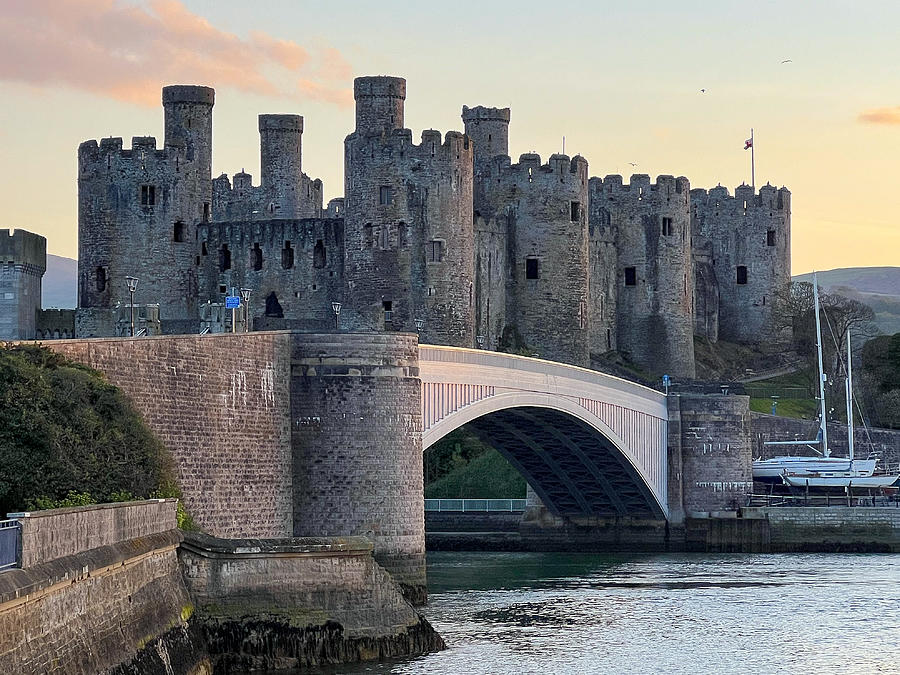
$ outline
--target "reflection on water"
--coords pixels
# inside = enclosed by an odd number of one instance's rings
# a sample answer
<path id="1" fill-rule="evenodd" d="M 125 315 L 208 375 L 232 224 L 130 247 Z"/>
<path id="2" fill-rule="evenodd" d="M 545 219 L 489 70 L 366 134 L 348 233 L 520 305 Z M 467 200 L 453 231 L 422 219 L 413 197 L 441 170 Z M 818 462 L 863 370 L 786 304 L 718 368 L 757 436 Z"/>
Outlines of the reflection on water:
<path id="1" fill-rule="evenodd" d="M 563 554 L 487 553 L 432 553 L 428 555 L 430 600 L 423 612 L 450 645 L 448 651 L 398 662 L 356 665 L 315 671 L 322 673 L 494 673 L 499 674 L 622 673 L 900 673 L 900 555 L 728 555 L 604 556 Z"/>

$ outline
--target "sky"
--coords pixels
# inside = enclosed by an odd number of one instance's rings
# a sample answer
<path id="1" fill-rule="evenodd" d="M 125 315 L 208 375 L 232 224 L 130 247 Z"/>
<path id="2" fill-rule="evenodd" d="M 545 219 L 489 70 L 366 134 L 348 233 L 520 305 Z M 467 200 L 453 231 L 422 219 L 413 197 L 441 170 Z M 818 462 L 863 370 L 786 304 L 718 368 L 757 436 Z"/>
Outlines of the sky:
<path id="1" fill-rule="evenodd" d="M 361 75 L 397 75 L 407 79 L 406 124 L 417 138 L 423 129 L 462 129 L 461 106 L 511 107 L 510 154 L 560 152 L 564 135 L 567 154 L 587 157 L 592 175 L 644 173 L 686 175 L 693 187 L 736 186 L 750 181 L 750 152 L 742 149 L 753 127 L 756 150 L 756 185 L 788 186 L 792 193 L 792 273 L 841 267 L 900 265 L 900 2 L 869 0 L 710 2 L 700 0 L 619 2 L 457 0 L 453 3 L 387 1 L 361 2 L 286 0 L 0 0 L 0 204 L 0 228 L 22 228 L 47 236 L 50 254 L 77 256 L 76 149 L 83 140 L 112 136 L 156 136 L 162 146 L 163 128 L 160 88 L 171 83 L 215 86 L 213 176 L 245 170 L 259 179 L 258 113 L 296 113 L 304 116 L 303 170 L 324 182 L 326 200 L 343 192 L 343 139 L 353 128 L 352 79 Z"/>

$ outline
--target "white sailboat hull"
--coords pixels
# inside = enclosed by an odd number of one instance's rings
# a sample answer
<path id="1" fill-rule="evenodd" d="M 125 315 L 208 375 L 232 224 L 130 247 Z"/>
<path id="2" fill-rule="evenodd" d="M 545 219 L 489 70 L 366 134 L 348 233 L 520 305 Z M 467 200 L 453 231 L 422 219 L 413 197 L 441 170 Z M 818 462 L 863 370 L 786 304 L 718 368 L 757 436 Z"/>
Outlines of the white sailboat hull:
<path id="1" fill-rule="evenodd" d="M 820 457 L 785 456 L 753 461 L 753 480 L 777 480 L 786 473 L 798 476 L 811 476 L 825 473 L 830 474 L 840 474 L 850 477 L 863 477 L 872 476 L 875 469 L 876 460 L 853 460 L 843 457 Z"/>
<path id="2" fill-rule="evenodd" d="M 808 487 L 814 488 L 835 487 L 868 488 L 875 488 L 890 487 L 900 482 L 900 475 L 883 475 L 858 477 L 842 476 L 804 476 L 788 474 L 783 474 L 782 479 L 787 486 L 803 488 Z"/>

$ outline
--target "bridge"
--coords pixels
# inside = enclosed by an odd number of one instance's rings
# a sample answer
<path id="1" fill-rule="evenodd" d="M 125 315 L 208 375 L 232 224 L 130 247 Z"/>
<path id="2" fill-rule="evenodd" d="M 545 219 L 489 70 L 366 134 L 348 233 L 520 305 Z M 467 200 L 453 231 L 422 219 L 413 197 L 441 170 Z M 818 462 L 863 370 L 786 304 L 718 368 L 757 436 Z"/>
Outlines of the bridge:
<path id="1" fill-rule="evenodd" d="M 559 363 L 489 351 L 427 345 L 419 345 L 419 375 L 422 385 L 423 450 L 429 447 L 450 432 L 466 424 L 485 442 L 498 450 L 524 477 L 551 512 L 561 516 L 627 516 L 643 518 L 667 518 L 669 514 L 667 491 L 667 404 L 663 393 L 603 373 Z"/>

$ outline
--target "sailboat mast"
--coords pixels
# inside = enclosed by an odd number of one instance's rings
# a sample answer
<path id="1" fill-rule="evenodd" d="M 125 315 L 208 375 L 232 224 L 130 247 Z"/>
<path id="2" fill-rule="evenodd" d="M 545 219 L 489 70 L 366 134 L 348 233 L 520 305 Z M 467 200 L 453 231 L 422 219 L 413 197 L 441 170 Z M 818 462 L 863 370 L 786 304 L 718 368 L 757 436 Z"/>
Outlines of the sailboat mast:
<path id="1" fill-rule="evenodd" d="M 848 439 L 849 458 L 851 462 L 851 469 L 854 456 L 854 436 L 853 413 L 852 376 L 852 367 L 851 346 L 850 331 L 848 327 L 847 334 L 847 384 L 846 382 L 847 393 L 846 397 L 847 401 Z"/>
<path id="2" fill-rule="evenodd" d="M 814 304 L 816 329 L 819 384 L 820 414 L 820 428 L 823 447 L 823 453 L 825 457 L 830 457 L 830 452 L 827 437 L 827 423 L 824 385 L 826 377 L 823 367 L 823 356 L 820 317 L 819 297 L 816 271 L 813 274 L 813 282 Z"/>

